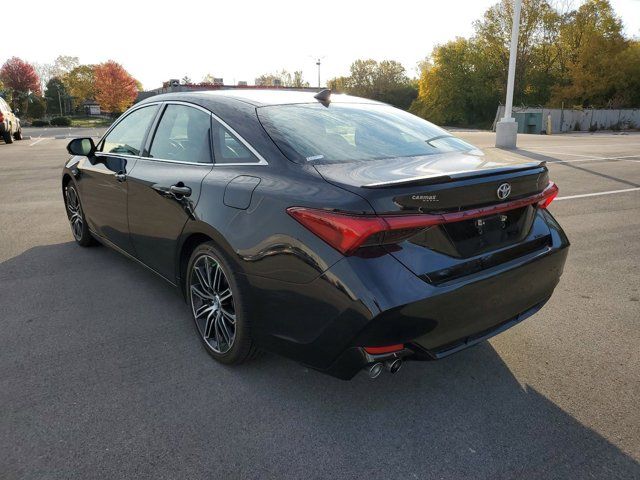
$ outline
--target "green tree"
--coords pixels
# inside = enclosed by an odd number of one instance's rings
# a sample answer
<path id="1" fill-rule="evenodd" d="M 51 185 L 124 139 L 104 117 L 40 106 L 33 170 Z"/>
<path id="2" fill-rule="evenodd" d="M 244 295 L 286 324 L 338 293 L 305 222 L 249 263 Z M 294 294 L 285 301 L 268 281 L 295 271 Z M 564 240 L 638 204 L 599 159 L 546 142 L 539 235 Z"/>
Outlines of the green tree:
<path id="1" fill-rule="evenodd" d="M 572 105 L 599 107 L 619 107 L 627 105 L 633 95 L 629 95 L 630 82 L 621 80 L 620 73 L 625 71 L 636 62 L 633 43 L 624 38 L 622 23 L 607 0 L 590 0 L 582 4 L 577 10 L 567 13 L 560 29 L 559 43 L 560 55 L 559 68 L 561 72 L 561 79 L 553 89 L 552 103 L 557 105 L 563 102 Z M 625 63 L 631 61 L 631 65 Z"/>
<path id="2" fill-rule="evenodd" d="M 577 105 L 598 107 L 640 107 L 640 54 L 637 40 L 626 39 L 623 34 L 622 24 L 607 0 L 588 0 L 574 10 L 558 11 L 549 0 L 523 0 L 517 55 L 514 95 L 514 104 L 559 106 L 563 103 L 568 106 Z M 513 0 L 502 0 L 486 11 L 482 18 L 474 23 L 474 35 L 470 38 L 460 38 L 435 47 L 428 62 L 421 69 L 418 97 L 411 107 L 412 111 L 436 122 L 457 125 L 489 126 L 494 118 L 497 105 L 504 100 L 509 57 L 509 48 L 513 8 Z"/>
<path id="3" fill-rule="evenodd" d="M 68 111 L 68 105 L 69 95 L 62 80 L 58 77 L 52 77 L 47 83 L 45 91 L 46 111 L 51 115 L 58 116 L 65 115 Z"/>
<path id="4" fill-rule="evenodd" d="M 75 67 L 67 73 L 62 76 L 62 81 L 69 95 L 74 98 L 75 105 L 81 104 L 85 100 L 95 98 L 95 65 L 80 65 Z"/>
<path id="5" fill-rule="evenodd" d="M 407 77 L 405 69 L 399 62 L 392 60 L 385 60 L 378 62 L 372 59 L 359 59 L 352 63 L 349 77 L 339 77 L 329 80 L 328 85 L 333 90 L 380 101 L 407 109 L 418 94 L 416 82 L 411 80 Z"/>

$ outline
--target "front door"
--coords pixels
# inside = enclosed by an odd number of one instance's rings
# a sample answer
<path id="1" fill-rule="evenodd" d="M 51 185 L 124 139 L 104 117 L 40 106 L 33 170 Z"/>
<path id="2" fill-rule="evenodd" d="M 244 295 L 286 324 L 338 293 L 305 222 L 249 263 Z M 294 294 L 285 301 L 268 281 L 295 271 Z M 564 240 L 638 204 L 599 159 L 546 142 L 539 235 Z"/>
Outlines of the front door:
<path id="1" fill-rule="evenodd" d="M 167 104 L 151 141 L 148 156 L 137 159 L 137 166 L 128 176 L 128 214 L 131 239 L 138 259 L 172 282 L 176 279 L 176 252 L 178 239 L 187 221 L 194 217 L 195 207 L 199 198 L 202 181 L 212 168 L 212 158 L 210 140 L 211 115 L 198 107 L 181 104 Z"/>
<path id="2" fill-rule="evenodd" d="M 133 253 L 132 245 L 129 236 L 127 216 L 127 178 L 134 167 L 147 131 L 157 111 L 158 105 L 152 105 L 134 110 L 116 124 L 98 146 L 98 150 L 93 157 L 85 159 L 79 165 L 80 176 L 79 187 L 87 222 L 92 231 L 129 253 Z"/>

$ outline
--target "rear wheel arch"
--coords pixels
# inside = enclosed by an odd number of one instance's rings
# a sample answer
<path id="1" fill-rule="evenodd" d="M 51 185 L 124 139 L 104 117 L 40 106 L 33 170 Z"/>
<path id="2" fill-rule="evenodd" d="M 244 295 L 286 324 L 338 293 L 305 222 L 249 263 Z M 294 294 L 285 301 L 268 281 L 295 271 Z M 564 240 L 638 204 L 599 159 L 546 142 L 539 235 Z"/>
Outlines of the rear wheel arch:
<path id="1" fill-rule="evenodd" d="M 186 282 L 187 269 L 191 255 L 196 248 L 203 243 L 208 242 L 213 242 L 225 255 L 229 263 L 235 268 L 237 263 L 231 254 L 233 249 L 222 235 L 217 231 L 208 225 L 198 225 L 197 227 L 193 227 L 187 232 L 183 232 L 183 240 L 179 248 L 176 265 L 177 267 L 176 271 L 178 283 L 184 295 L 184 289 Z"/>

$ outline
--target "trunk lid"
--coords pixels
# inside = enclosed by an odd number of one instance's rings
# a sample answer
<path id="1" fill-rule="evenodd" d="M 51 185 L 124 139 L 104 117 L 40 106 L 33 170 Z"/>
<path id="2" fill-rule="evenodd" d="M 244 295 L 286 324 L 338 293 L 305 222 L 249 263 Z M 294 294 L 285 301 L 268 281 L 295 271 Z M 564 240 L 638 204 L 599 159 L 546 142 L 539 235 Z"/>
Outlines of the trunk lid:
<path id="1" fill-rule="evenodd" d="M 333 164 L 316 164 L 315 168 L 327 181 L 366 198 L 378 215 L 392 215 L 457 212 L 502 203 L 527 197 L 542 192 L 549 183 L 547 168 L 543 162 L 515 160 L 511 161 L 488 160 L 480 154 L 454 152 L 431 156 Z M 433 283 L 443 283 L 535 251 L 545 247 L 549 231 L 544 222 L 534 225 L 536 206 L 530 205 L 494 215 L 435 226 L 419 232 L 408 240 L 384 247 L 417 275 Z"/>
<path id="2" fill-rule="evenodd" d="M 547 170 L 543 162 L 516 160 L 488 160 L 483 155 L 460 152 L 453 152 L 429 156 L 331 164 L 315 164 L 315 168 L 325 180 L 366 198 L 378 214 L 395 213 L 438 212 L 455 211 L 502 201 L 497 195 L 497 188 L 507 180 L 511 187 L 508 200 L 515 199 L 542 191 L 548 182 Z"/>

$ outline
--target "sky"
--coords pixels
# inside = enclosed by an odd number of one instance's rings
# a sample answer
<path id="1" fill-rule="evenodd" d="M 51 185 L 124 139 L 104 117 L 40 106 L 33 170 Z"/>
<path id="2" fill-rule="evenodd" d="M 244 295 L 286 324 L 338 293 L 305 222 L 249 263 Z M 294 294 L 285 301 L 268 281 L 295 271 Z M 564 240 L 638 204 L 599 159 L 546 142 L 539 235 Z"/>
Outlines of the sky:
<path id="1" fill-rule="evenodd" d="M 163 81 L 188 75 L 195 83 L 208 73 L 223 78 L 227 85 L 243 80 L 252 84 L 258 75 L 286 69 L 291 72 L 299 69 L 312 87 L 317 85 L 316 57 L 321 57 L 321 83 L 334 76 L 348 75 L 350 63 L 359 58 L 392 59 L 402 62 L 410 76 L 417 76 L 417 63 L 428 55 L 434 46 L 460 36 L 470 36 L 473 24 L 496 0 L 454 0 L 442 2 L 431 0 L 368 0 L 325 0 L 321 2 L 264 0 L 155 1 L 117 0 L 104 1 L 32 0 L 29 4 L 29 15 L 3 22 L 3 36 L 17 41 L 7 42 L 0 53 L 0 64 L 14 55 L 31 62 L 52 63 L 58 55 L 78 56 L 81 63 L 99 63 L 110 59 L 119 62 L 148 89 L 160 87 Z M 640 37 L 640 0 L 610 0 L 623 22 L 628 36 Z"/>

